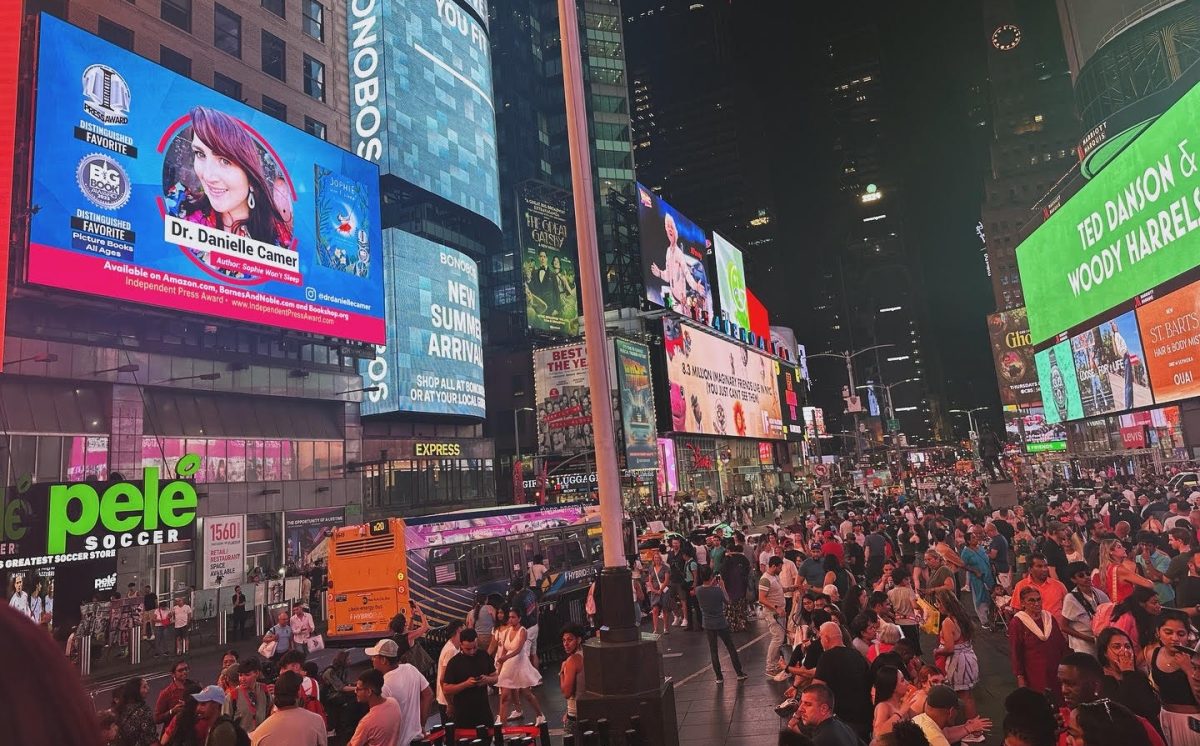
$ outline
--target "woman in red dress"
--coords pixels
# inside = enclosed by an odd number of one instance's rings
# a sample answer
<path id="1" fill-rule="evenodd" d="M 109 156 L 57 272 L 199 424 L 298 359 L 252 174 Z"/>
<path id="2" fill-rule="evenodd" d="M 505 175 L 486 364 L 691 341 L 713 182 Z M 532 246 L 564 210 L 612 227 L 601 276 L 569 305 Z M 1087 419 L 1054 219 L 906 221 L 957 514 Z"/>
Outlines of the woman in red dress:
<path id="1" fill-rule="evenodd" d="M 1011 663 L 1018 686 L 1029 688 L 1041 693 L 1048 689 L 1056 693 L 1060 692 L 1057 672 L 1060 661 L 1069 650 L 1066 640 L 1053 616 L 1042 608 L 1042 594 L 1036 587 L 1028 586 L 1022 589 L 1020 597 L 1021 608 L 1008 625 Z"/>

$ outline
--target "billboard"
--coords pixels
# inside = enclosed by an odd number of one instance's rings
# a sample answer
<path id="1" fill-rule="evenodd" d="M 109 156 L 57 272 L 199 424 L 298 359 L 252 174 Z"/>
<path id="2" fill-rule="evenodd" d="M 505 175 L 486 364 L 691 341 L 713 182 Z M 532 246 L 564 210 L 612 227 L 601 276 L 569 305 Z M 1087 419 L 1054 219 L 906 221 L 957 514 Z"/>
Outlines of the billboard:
<path id="1" fill-rule="evenodd" d="M 246 563 L 245 548 L 245 514 L 207 517 L 203 519 L 203 539 L 200 564 L 202 589 L 210 589 L 241 584 L 244 580 Z"/>
<path id="2" fill-rule="evenodd" d="M 657 443 L 660 468 L 657 475 L 658 496 L 674 495 L 679 489 L 675 448 L 675 442 L 667 438 L 658 438 Z"/>
<path id="3" fill-rule="evenodd" d="M 534 330 L 572 336 L 580 335 L 580 320 L 576 247 L 573 237 L 573 210 L 571 192 L 534 181 L 527 181 L 517 186 L 519 224 L 518 233 L 521 251 L 521 268 L 528 326 Z"/>
<path id="4" fill-rule="evenodd" d="M 348 16 L 351 139 L 356 154 L 379 165 L 384 174 L 392 174 L 500 226 L 500 207 L 496 132 L 490 47 L 486 28 L 454 0 L 358 0 L 346 4 Z M 470 3 L 477 12 L 483 3 L 474 0 Z"/>
<path id="5" fill-rule="evenodd" d="M 384 342 L 383 281 L 377 168 L 373 164 L 46 14 L 42 14 L 31 201 L 40 208 L 30 221 L 27 282 L 133 303 L 371 343 Z"/>
<path id="6" fill-rule="evenodd" d="M 1200 170 L 1196 164 L 1196 143 L 1189 142 L 1195 121 L 1200 117 L 1200 86 L 1191 89 L 1070 199 L 1017 248 L 1017 257 L 1034 345 L 1106 311 L 1200 264 L 1200 244 L 1192 234 L 1200 225 Z"/>
<path id="7" fill-rule="evenodd" d="M 1034 355 L 1040 389 L 1044 392 L 1045 412 L 1046 423 L 1053 424 L 1084 417 L 1083 405 L 1081 401 L 1070 341 L 1063 341 Z"/>
<path id="8" fill-rule="evenodd" d="M 533 353 L 535 404 L 538 428 L 538 452 L 560 454 L 592 451 L 593 445 L 591 393 L 587 378 L 587 358 L 585 344 L 580 342 L 559 347 L 535 349 Z"/>
<path id="9" fill-rule="evenodd" d="M 743 255 L 740 249 L 719 234 L 713 232 L 713 248 L 715 256 L 720 305 L 721 310 L 730 322 L 745 330 L 750 328 L 749 310 L 747 303 L 747 291 Z"/>
<path id="10" fill-rule="evenodd" d="M 827 434 L 823 413 L 823 409 L 818 407 L 804 407 L 803 412 L 804 424 L 806 433 L 809 440 L 814 440 Z"/>
<path id="11" fill-rule="evenodd" d="M 1018 308 L 988 316 L 988 327 L 1002 405 L 1039 405 L 1042 398 L 1038 383 L 1033 350 L 1031 344 L 1025 308 Z"/>
<path id="12" fill-rule="evenodd" d="M 690 325 L 668 316 L 664 321 L 664 345 L 667 359 L 672 431 L 679 432 L 770 439 L 784 439 L 780 399 L 773 358 Z"/>
<path id="13" fill-rule="evenodd" d="M 318 508 L 287 511 L 284 515 L 284 563 L 299 567 L 310 566 L 320 559 L 327 559 L 328 555 L 327 540 L 333 530 L 345 525 L 345 507 Z"/>
<path id="14" fill-rule="evenodd" d="M 627 471 L 649 471 L 658 469 L 657 435 L 655 421 L 655 412 L 650 372 L 649 350 L 645 345 L 617 337 L 615 341 L 616 384 L 619 396 Z"/>
<path id="15" fill-rule="evenodd" d="M 782 426 L 787 440 L 800 441 L 804 439 L 805 427 L 804 410 L 802 406 L 802 397 L 803 385 L 799 367 L 791 364 L 775 362 L 781 409 Z"/>
<path id="16" fill-rule="evenodd" d="M 638 213 L 643 274 L 646 296 L 650 302 L 705 321 L 713 318 L 712 287 L 706 271 L 707 240 L 704 231 L 647 188 L 638 184 Z"/>
<path id="17" fill-rule="evenodd" d="M 750 330 L 760 339 L 765 341 L 769 340 L 770 332 L 770 324 L 768 311 L 765 306 L 752 291 L 747 290 L 747 298 L 749 311 L 750 325 Z"/>
<path id="18" fill-rule="evenodd" d="M 1094 416 L 1153 404 L 1140 337 L 1134 312 L 1130 311 L 1072 338 L 1071 345 L 1083 408 L 1085 416 Z"/>
<path id="19" fill-rule="evenodd" d="M 1052 451 L 1065 451 L 1067 446 L 1067 431 L 1065 423 L 1061 422 L 1052 424 L 1047 421 L 1045 409 L 1041 407 L 1020 409 L 1020 425 L 1026 453 L 1036 453 Z"/>
<path id="20" fill-rule="evenodd" d="M 778 326 L 769 326 L 769 341 L 780 348 L 780 356 L 784 355 L 783 350 L 786 350 L 789 361 L 795 364 L 799 364 L 800 357 L 799 346 L 797 342 L 794 330 L 790 328 Z"/>
<path id="21" fill-rule="evenodd" d="M 359 364 L 366 386 L 379 388 L 366 393 L 361 410 L 363 416 L 400 411 L 485 417 L 485 400 L 478 272 L 477 263 L 466 255 L 430 240 L 391 228 L 385 234 L 384 270 L 387 277 L 386 313 L 388 336 L 386 345 L 376 347 L 376 359 Z"/>
<path id="22" fill-rule="evenodd" d="M 1136 312 L 1142 338 L 1146 348 L 1145 360 L 1155 400 L 1161 403 L 1179 400 L 1200 395 L 1200 283 L 1195 283 L 1141 306 Z"/>

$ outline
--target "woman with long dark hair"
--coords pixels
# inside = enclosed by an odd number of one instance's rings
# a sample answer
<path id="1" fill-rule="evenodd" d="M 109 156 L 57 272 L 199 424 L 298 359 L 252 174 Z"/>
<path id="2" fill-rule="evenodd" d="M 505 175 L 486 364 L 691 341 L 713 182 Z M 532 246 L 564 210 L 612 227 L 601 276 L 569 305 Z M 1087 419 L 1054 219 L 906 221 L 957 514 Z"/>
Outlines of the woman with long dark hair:
<path id="1" fill-rule="evenodd" d="M 230 233 L 281 246 L 291 245 L 292 237 L 284 218 L 275 204 L 272 185 L 267 178 L 258 146 L 241 122 L 228 114 L 206 107 L 195 107 L 190 111 L 191 125 L 182 135 L 192 143 L 192 167 L 200 183 L 201 195 L 185 202 L 181 208 L 186 220 Z"/>
<path id="2" fill-rule="evenodd" d="M 1145 670 L 1143 649 L 1154 642 L 1156 638 L 1156 620 L 1162 609 L 1155 590 L 1147 587 L 1136 587 L 1127 598 L 1113 607 L 1110 624 L 1122 630 L 1134 641 L 1136 657 L 1139 669 Z"/>
<path id="3" fill-rule="evenodd" d="M 1159 715 L 1161 708 L 1159 697 L 1145 675 L 1136 668 L 1135 644 L 1126 632 L 1111 626 L 1101 631 L 1097 639 L 1097 657 L 1102 667 L 1101 692 L 1103 696 L 1119 702 L 1150 722 L 1156 728 L 1160 728 Z"/>
<path id="4" fill-rule="evenodd" d="M 874 684 L 875 696 L 875 705 L 872 729 L 873 736 L 878 737 L 891 732 L 895 724 L 912 716 L 910 711 L 904 701 L 909 692 L 911 685 L 900 670 L 893 666 L 883 666 L 877 671 Z"/>
<path id="5" fill-rule="evenodd" d="M 1160 697 L 1162 706 L 1159 720 L 1165 740 L 1175 746 L 1200 743 L 1200 734 L 1193 730 L 1191 724 L 1200 714 L 1200 704 L 1194 694 L 1191 683 L 1195 678 L 1190 652 L 1183 648 L 1188 645 L 1189 617 L 1182 611 L 1163 610 L 1157 621 L 1156 640 L 1146 650 L 1149 677 Z"/>
<path id="6" fill-rule="evenodd" d="M 150 746 L 158 743 L 158 735 L 152 712 L 144 700 L 150 691 L 146 681 L 139 676 L 126 681 L 113 694 L 113 710 L 118 722 L 118 746 Z"/>
<path id="7" fill-rule="evenodd" d="M 937 647 L 934 652 L 935 660 L 946 674 L 945 684 L 955 691 L 962 702 L 967 720 L 976 717 L 977 711 L 973 696 L 973 689 L 979 682 L 979 662 L 972 643 L 973 631 L 972 622 L 953 592 L 943 590 L 935 593 L 935 604 L 942 618 Z"/>
<path id="8" fill-rule="evenodd" d="M 1145 730 L 1134 713 L 1119 703 L 1108 699 L 1102 699 L 1082 704 L 1071 712 L 1067 725 L 1067 743 L 1071 746 L 1149 746 L 1150 742 Z"/>
<path id="9" fill-rule="evenodd" d="M 198 683 L 189 680 L 184 686 L 184 694 L 182 702 L 182 708 L 169 722 L 164 730 L 160 743 L 164 746 L 203 746 L 207 737 L 209 725 L 209 721 L 198 718 L 197 713 L 198 701 L 191 695 L 199 693 L 201 689 Z"/>

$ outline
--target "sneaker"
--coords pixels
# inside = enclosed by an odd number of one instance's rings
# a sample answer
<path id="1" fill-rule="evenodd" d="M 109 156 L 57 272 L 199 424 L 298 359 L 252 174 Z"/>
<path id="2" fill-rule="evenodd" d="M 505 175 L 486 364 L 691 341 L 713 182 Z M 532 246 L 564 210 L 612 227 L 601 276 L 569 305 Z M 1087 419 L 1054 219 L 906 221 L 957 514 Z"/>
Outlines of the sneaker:
<path id="1" fill-rule="evenodd" d="M 689 628 L 689 624 L 688 620 L 684 620 L 681 624 L 681 628 L 685 630 Z"/>
<path id="2" fill-rule="evenodd" d="M 744 681 L 748 678 L 747 674 L 743 672 L 739 672 L 736 677 L 738 681 Z"/>
<path id="3" fill-rule="evenodd" d="M 507 719 L 509 721 L 520 721 L 523 717 L 523 712 L 517 710 L 513 710 L 509 715 Z"/>
<path id="4" fill-rule="evenodd" d="M 680 618 L 676 616 L 672 618 L 672 621 L 671 626 L 679 626 L 680 624 Z"/>
<path id="5" fill-rule="evenodd" d="M 794 697 L 786 699 L 774 708 L 776 714 L 782 717 L 789 714 L 797 708 L 799 702 Z"/>
<path id="6" fill-rule="evenodd" d="M 767 678 L 774 679 L 780 672 L 777 670 L 768 669 L 765 673 Z"/>
<path id="7" fill-rule="evenodd" d="M 721 685 L 725 682 L 724 681 L 723 677 L 717 677 L 715 681 L 716 685 Z"/>
<path id="8" fill-rule="evenodd" d="M 774 681 L 779 682 L 785 681 L 790 677 L 790 673 L 785 669 L 779 672 L 772 677 Z"/>

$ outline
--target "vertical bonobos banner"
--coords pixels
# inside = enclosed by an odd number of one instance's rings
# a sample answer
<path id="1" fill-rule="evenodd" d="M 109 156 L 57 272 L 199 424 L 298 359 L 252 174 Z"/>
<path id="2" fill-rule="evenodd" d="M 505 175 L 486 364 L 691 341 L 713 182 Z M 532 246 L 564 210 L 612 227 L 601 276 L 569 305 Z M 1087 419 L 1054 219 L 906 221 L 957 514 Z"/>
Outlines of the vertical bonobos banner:
<path id="1" fill-rule="evenodd" d="M 517 187 L 520 243 L 522 258 L 521 267 L 526 305 L 527 322 L 530 329 L 577 337 L 580 329 L 576 254 L 573 236 L 573 214 L 571 193 L 537 181 L 527 181 Z"/>
<path id="2" fill-rule="evenodd" d="M 387 345 L 377 348 L 375 360 L 360 364 L 367 387 L 379 387 L 366 395 L 361 410 L 364 415 L 401 411 L 485 417 L 485 401 L 481 325 L 479 305 L 478 267 L 475 261 L 466 255 L 426 239 L 391 228 L 386 233 L 385 259 L 387 282 Z"/>
<path id="3" fill-rule="evenodd" d="M 615 359 L 626 459 L 626 469 L 630 471 L 649 471 L 658 469 L 658 454 L 654 404 L 651 384 L 649 350 L 645 345 L 620 338 L 615 338 Z"/>
<path id="4" fill-rule="evenodd" d="M 378 169 L 367 161 L 43 13 L 37 80 L 37 104 L 31 200 L 39 208 L 31 220 L 26 278 L 29 282 L 123 301 L 371 343 L 384 342 Z"/>
<path id="5" fill-rule="evenodd" d="M 203 519 L 203 539 L 201 568 L 203 589 L 211 589 L 240 584 L 244 581 L 246 560 L 245 555 L 245 514 L 207 517 Z"/>
<path id="6" fill-rule="evenodd" d="M 1017 308 L 988 316 L 988 326 L 1001 400 L 1004 405 L 1036 406 L 1041 403 L 1042 396 L 1038 383 L 1025 308 Z"/>
<path id="7" fill-rule="evenodd" d="M 667 316 L 664 320 L 664 343 L 667 359 L 672 430 L 677 432 L 771 439 L 784 439 L 780 400 L 774 359 L 743 345 L 736 344 Z"/>
<path id="8" fill-rule="evenodd" d="M 730 322 L 744 329 L 749 329 L 750 325 L 743 257 L 741 250 L 719 234 L 713 232 L 713 241 L 718 277 L 718 286 L 721 309 Z"/>
<path id="9" fill-rule="evenodd" d="M 535 349 L 533 353 L 534 379 L 539 443 L 538 452 L 560 454 L 590 451 L 593 447 L 591 392 L 587 380 L 587 358 L 585 345 L 580 342 L 553 348 Z"/>

